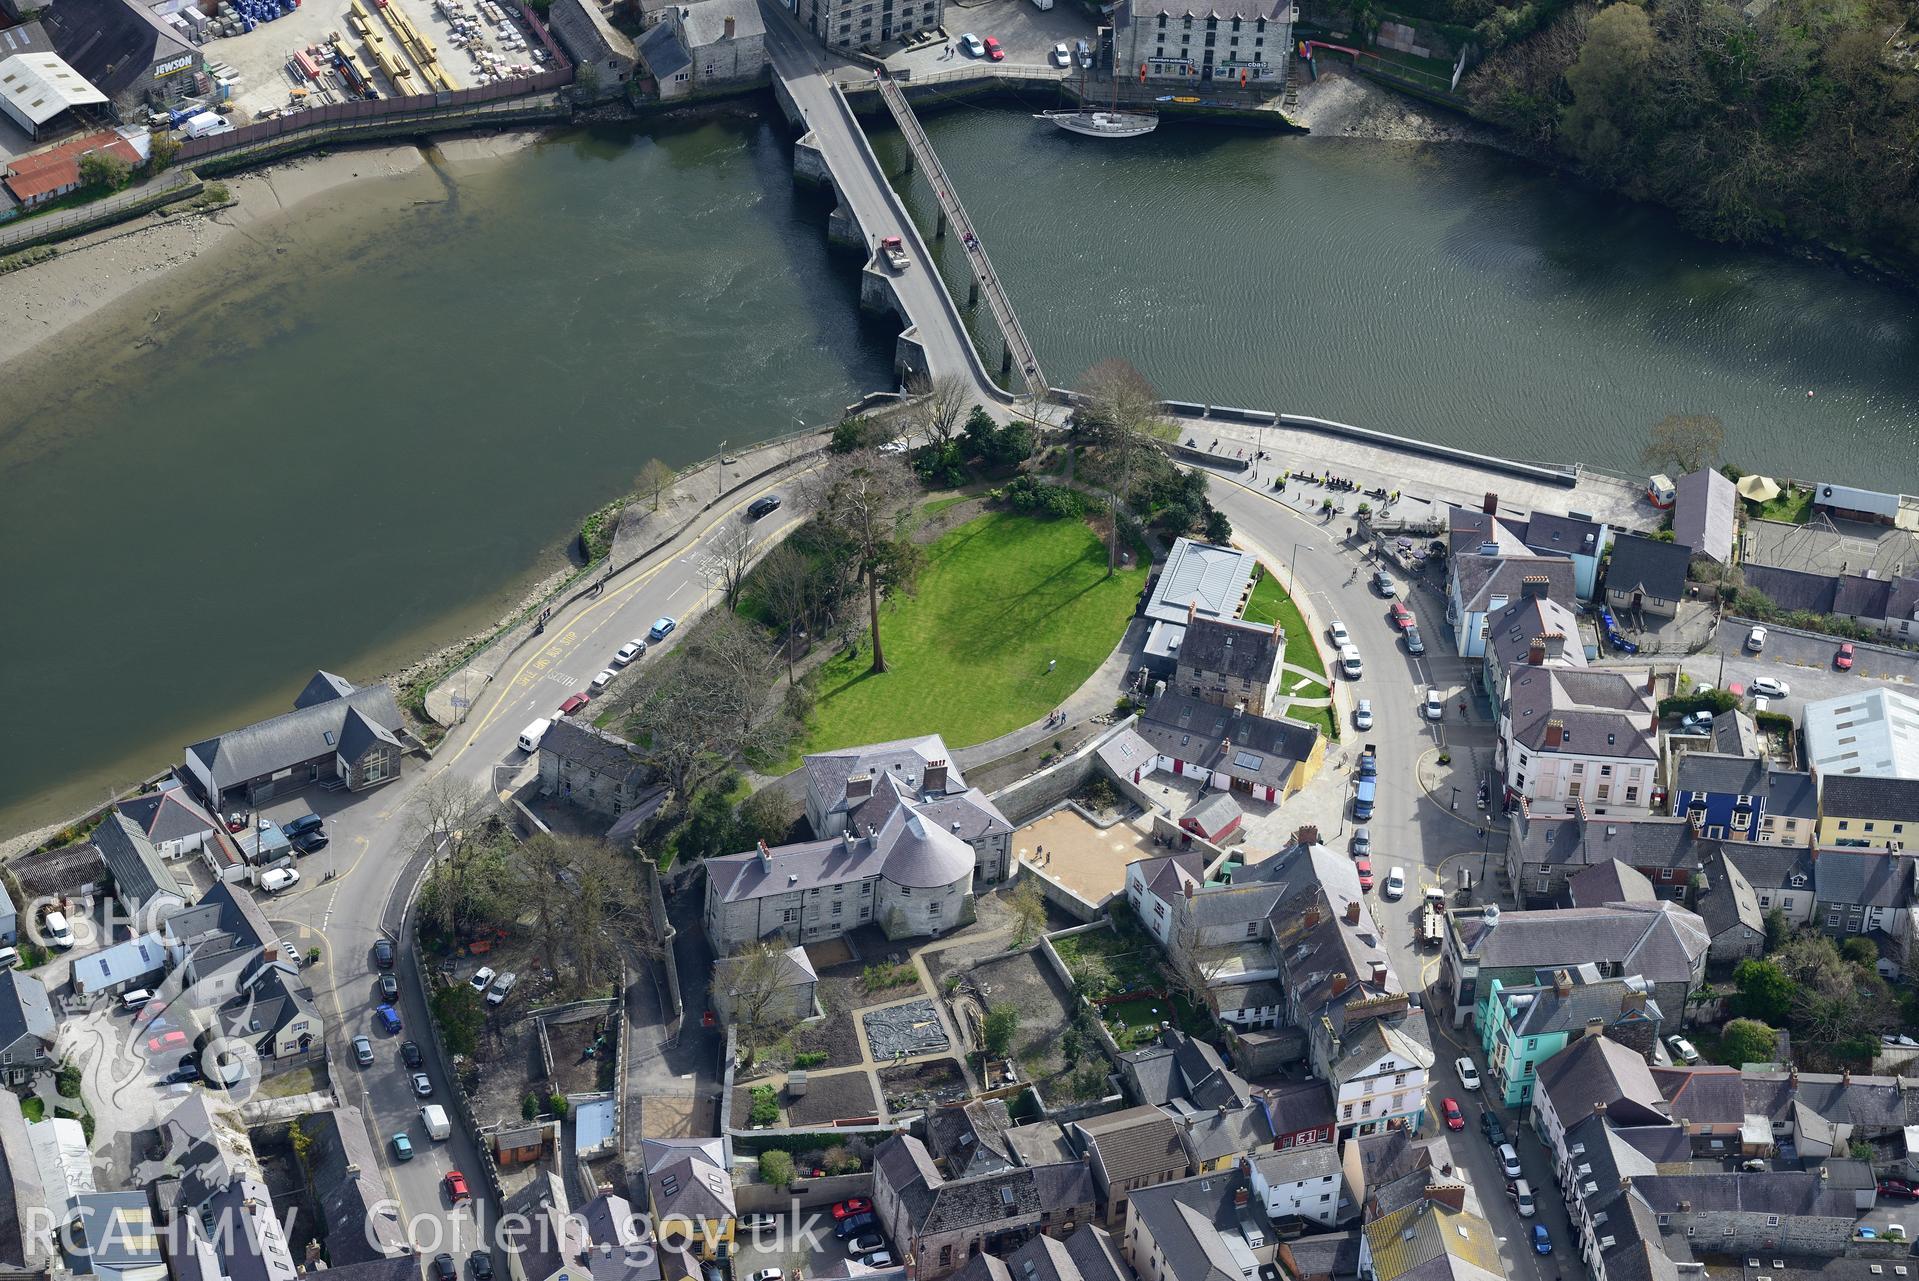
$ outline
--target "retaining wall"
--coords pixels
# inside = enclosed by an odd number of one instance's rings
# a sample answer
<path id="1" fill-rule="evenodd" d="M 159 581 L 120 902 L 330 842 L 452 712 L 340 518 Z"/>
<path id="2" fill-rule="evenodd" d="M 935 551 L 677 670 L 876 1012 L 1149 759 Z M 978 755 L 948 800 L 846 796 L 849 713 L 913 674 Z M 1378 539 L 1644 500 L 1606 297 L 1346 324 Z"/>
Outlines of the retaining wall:
<path id="1" fill-rule="evenodd" d="M 853 1197 L 871 1197 L 875 1178 L 870 1170 L 861 1173 L 796 1180 L 789 1189 L 780 1189 L 758 1182 L 735 1184 L 736 1209 L 741 1213 L 770 1213 L 783 1214 L 793 1209 L 813 1209 Z"/>
<path id="2" fill-rule="evenodd" d="M 1090 740 L 1062 759 L 993 793 L 990 798 L 1011 823 L 1017 826 L 1027 823 L 1070 797 L 1090 780 L 1097 765 L 1096 748 L 1110 736 L 1110 732 Z"/>

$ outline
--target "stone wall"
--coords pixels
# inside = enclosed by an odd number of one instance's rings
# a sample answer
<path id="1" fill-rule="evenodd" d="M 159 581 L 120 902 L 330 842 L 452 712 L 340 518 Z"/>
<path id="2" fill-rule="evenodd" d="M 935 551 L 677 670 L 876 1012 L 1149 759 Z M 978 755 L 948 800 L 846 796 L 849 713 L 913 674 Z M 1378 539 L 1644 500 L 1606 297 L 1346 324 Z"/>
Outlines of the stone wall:
<path id="1" fill-rule="evenodd" d="M 991 799 L 1009 821 L 1017 827 L 1033 820 L 1081 790 L 1092 778 L 1098 765 L 1094 751 L 1100 739 L 1089 742 L 1063 759 L 992 794 Z"/>

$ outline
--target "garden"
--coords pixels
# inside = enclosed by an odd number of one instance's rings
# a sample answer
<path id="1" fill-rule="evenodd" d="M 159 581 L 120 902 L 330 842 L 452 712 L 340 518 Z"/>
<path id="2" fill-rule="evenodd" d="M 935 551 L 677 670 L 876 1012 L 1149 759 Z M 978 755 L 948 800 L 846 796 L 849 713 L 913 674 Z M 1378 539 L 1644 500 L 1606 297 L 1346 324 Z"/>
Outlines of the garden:
<path id="1" fill-rule="evenodd" d="M 1329 690 L 1325 667 L 1310 629 L 1297 605 L 1281 585 L 1277 576 L 1261 565 L 1260 575 L 1243 614 L 1245 621 L 1268 625 L 1279 622 L 1287 638 L 1284 660 L 1290 667 L 1313 674 L 1314 680 L 1304 682 L 1296 670 L 1282 675 L 1281 688 L 1286 694 L 1298 698 L 1327 698 Z M 1327 706 L 1300 706 L 1279 711 L 1293 719 L 1319 726 L 1331 739 L 1338 739 L 1338 719 Z"/>

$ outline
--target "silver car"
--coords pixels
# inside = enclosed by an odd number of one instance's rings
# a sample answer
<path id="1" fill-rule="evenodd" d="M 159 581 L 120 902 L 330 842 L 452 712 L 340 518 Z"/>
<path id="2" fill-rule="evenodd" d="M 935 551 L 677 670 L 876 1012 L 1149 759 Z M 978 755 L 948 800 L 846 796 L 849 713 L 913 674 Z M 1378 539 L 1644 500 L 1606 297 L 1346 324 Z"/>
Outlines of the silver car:
<path id="1" fill-rule="evenodd" d="M 1362 731 L 1369 730 L 1373 727 L 1373 712 L 1370 699 L 1359 699 L 1356 705 L 1353 716 L 1353 720 L 1355 728 Z"/>
<path id="2" fill-rule="evenodd" d="M 1372 850 L 1369 826 L 1362 825 L 1354 828 L 1350 843 L 1350 854 L 1356 858 L 1369 856 Z"/>

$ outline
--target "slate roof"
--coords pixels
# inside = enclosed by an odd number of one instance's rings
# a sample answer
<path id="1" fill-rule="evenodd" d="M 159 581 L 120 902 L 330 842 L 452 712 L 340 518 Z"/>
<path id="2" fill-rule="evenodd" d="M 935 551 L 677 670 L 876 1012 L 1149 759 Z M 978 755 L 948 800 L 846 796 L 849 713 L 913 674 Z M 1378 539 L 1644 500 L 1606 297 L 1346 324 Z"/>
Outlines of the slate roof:
<path id="1" fill-rule="evenodd" d="M 1761 593 L 1782 610 L 1794 612 L 1800 611 L 1823 614 L 1832 613 L 1839 583 L 1836 576 L 1749 563 L 1740 566 L 1746 587 Z"/>
<path id="2" fill-rule="evenodd" d="M 1858 775 L 1835 774 L 1825 777 L 1823 788 L 1823 813 L 1829 817 L 1919 822 L 1919 777 L 1906 778 Z"/>
<path id="3" fill-rule="evenodd" d="M 1621 670 L 1522 665 L 1512 669 L 1507 685 L 1502 716 L 1510 725 L 1510 739 L 1538 753 L 1650 760 L 1659 757 L 1655 699 L 1646 690 L 1646 673 Z M 1560 746 L 1549 745 L 1548 725 L 1559 724 L 1563 737 Z"/>
<path id="4" fill-rule="evenodd" d="M 1575 1192 L 1593 1211 L 1611 1201 L 1619 1192 L 1622 1178 L 1635 1178 L 1656 1173 L 1656 1162 L 1624 1140 L 1604 1114 L 1590 1111 L 1576 1118 L 1561 1118 L 1569 1121 L 1563 1141 L 1568 1152 L 1573 1179 L 1568 1191 Z M 1680 1126 L 1667 1126 L 1686 1146 L 1690 1142 Z"/>
<path id="5" fill-rule="evenodd" d="M 1566 515 L 1547 513 L 1533 513 L 1528 520 L 1523 538 L 1526 546 L 1541 554 L 1571 556 L 1579 555 L 1596 556 L 1600 553 L 1600 536 L 1605 527 L 1596 522 Z"/>
<path id="6" fill-rule="evenodd" d="M 275 1212 L 270 1193 L 263 1182 L 251 1175 L 238 1179 L 216 1192 L 203 1209 L 216 1223 L 215 1237 L 221 1244 L 221 1257 L 229 1281 L 292 1281 L 298 1275 L 280 1218 Z"/>
<path id="7" fill-rule="evenodd" d="M 1208 769 L 1221 770 L 1246 781 L 1276 788 L 1284 786 L 1296 766 L 1310 758 L 1319 738 L 1318 728 L 1291 720 L 1259 716 L 1213 705 L 1169 689 L 1158 694 L 1141 713 L 1133 729 L 1162 755 Z"/>
<path id="8" fill-rule="evenodd" d="M 955 1177 L 1009 1168 L 1021 1164 L 1005 1137 L 1013 1127 L 1006 1103 L 1000 1099 L 971 1100 L 961 1106 L 937 1108 L 927 1116 L 927 1146 L 930 1152 L 946 1160 Z"/>
<path id="9" fill-rule="evenodd" d="M 1179 662 L 1208 672 L 1221 673 L 1231 679 L 1245 679 L 1262 686 L 1269 682 L 1283 657 L 1287 639 L 1279 625 L 1253 624 L 1234 619 L 1197 618 L 1186 626 L 1178 653 Z"/>
<path id="10" fill-rule="evenodd" d="M 656 80 L 664 81 L 691 66 L 691 57 L 670 22 L 662 22 L 647 30 L 638 44 L 639 55 Z"/>
<path id="11" fill-rule="evenodd" d="M 1546 579 L 1545 597 L 1564 603 L 1576 601 L 1575 570 L 1571 560 L 1558 556 L 1540 556 L 1529 554 L 1502 556 L 1465 555 L 1455 558 L 1454 570 L 1459 596 L 1466 613 L 1486 613 L 1496 608 L 1493 601 L 1502 596 L 1507 604 L 1525 598 L 1524 580 L 1541 576 Z"/>
<path id="12" fill-rule="evenodd" d="M 192 898 L 190 893 L 181 886 L 139 826 L 117 810 L 108 814 L 95 830 L 93 838 L 120 897 L 136 907 L 145 905 L 162 896 L 171 895 L 184 903 Z"/>
<path id="13" fill-rule="evenodd" d="M 1515 838 L 1521 862 L 1531 864 L 1591 865 L 1615 860 L 1634 868 L 1667 867 L 1690 869 L 1697 866 L 1700 851 L 1689 821 L 1680 816 L 1653 816 L 1642 818 L 1570 815 L 1534 815 L 1523 805 L 1515 821 Z"/>
<path id="14" fill-rule="evenodd" d="M 1753 887 L 1771 890 L 1801 889 L 1810 891 L 1813 887 L 1814 860 L 1810 847 L 1767 843 L 1730 843 L 1725 848 L 1725 854 Z"/>
<path id="15" fill-rule="evenodd" d="M 1724 564 L 1732 559 L 1735 529 L 1737 492 L 1733 482 L 1717 469 L 1703 468 L 1683 476 L 1677 481 L 1673 520 L 1676 541 L 1690 548 L 1694 553 Z"/>
<path id="16" fill-rule="evenodd" d="M 1678 1265 L 1665 1249 L 1656 1214 L 1635 1191 L 1620 1199 L 1618 1211 L 1610 1214 L 1604 1231 L 1598 1234 L 1601 1256 L 1608 1281 L 1678 1281 L 1681 1274 Z"/>
<path id="17" fill-rule="evenodd" d="M 1215 1109 L 1222 1104 L 1241 1108 L 1252 1102 L 1252 1091 L 1246 1081 L 1228 1068 L 1215 1047 L 1170 1027 L 1162 1032 L 1160 1042 L 1119 1055 L 1120 1070 L 1132 1082 L 1143 1103 L 1161 1107 L 1183 1099 L 1195 1109 Z"/>
<path id="18" fill-rule="evenodd" d="M 316 671 L 296 697 L 293 705 L 296 710 L 347 697 L 353 693 L 357 688 L 352 682 L 341 676 L 321 669 Z"/>
<path id="19" fill-rule="evenodd" d="M 369 724 L 393 731 L 405 726 L 391 688 L 382 682 L 275 717 L 189 746 L 186 752 L 206 766 L 216 787 L 221 791 L 302 763 L 332 755 L 339 749 L 350 711 L 359 711 Z"/>
<path id="20" fill-rule="evenodd" d="M 1524 1037 L 1566 1032 L 1581 1033 L 1593 1018 L 1609 1027 L 1641 1012 L 1636 1008 L 1629 1012 L 1626 1003 L 1630 993 L 1643 991 L 1644 981 L 1635 977 L 1574 984 L 1566 995 L 1561 996 L 1550 980 L 1549 975 L 1540 983 L 1517 988 L 1502 986 L 1502 993 L 1509 1003 L 1514 996 L 1527 995 L 1532 997 L 1511 1020 L 1514 1036 Z M 1643 1010 L 1644 1016 L 1653 1020 L 1663 1020 L 1663 1013 L 1649 995 Z"/>
<path id="21" fill-rule="evenodd" d="M 1149 618 L 1179 624 L 1187 623 L 1191 605 L 1200 617 L 1237 617 L 1252 588 L 1258 559 L 1246 551 L 1208 544 L 1183 537 L 1176 539 L 1142 612 Z"/>
<path id="22" fill-rule="evenodd" d="M 1773 1120 L 1786 1120 L 1794 1103 L 1803 1104 L 1830 1121 L 1850 1124 L 1866 1131 L 1883 1133 L 1919 1122 L 1919 1092 L 1902 1088 L 1900 1078 L 1877 1076 L 1779 1072 L 1751 1072 L 1742 1076 L 1746 1110 Z"/>
<path id="23" fill-rule="evenodd" d="M 37 976 L 15 969 L 0 971 L 0 1049 L 11 1048 L 24 1038 L 30 1037 L 42 1043 L 47 1050 L 51 1050 L 57 1037 L 57 1028 L 45 985 Z"/>
<path id="24" fill-rule="evenodd" d="M 1754 719 L 1744 711 L 1736 709 L 1714 715 L 1712 723 L 1712 751 L 1722 754 L 1744 756 L 1756 756 L 1762 753 Z"/>
<path id="25" fill-rule="evenodd" d="M 1378 1133 L 1357 1135 L 1346 1142 L 1346 1146 L 1357 1148 L 1363 1176 L 1369 1189 L 1418 1171 L 1430 1170 L 1434 1164 L 1431 1149 L 1409 1129 L 1402 1127 Z"/>
<path id="26" fill-rule="evenodd" d="M 1568 896 L 1571 906 L 1601 906 L 1612 903 L 1653 902 L 1658 898 L 1649 879 L 1633 867 L 1613 858 L 1594 863 L 1568 879 Z"/>
<path id="27" fill-rule="evenodd" d="M 1691 551 L 1686 546 L 1629 533 L 1623 533 L 1614 539 L 1606 580 L 1607 591 L 1629 594 L 1637 590 L 1652 598 L 1676 601 L 1684 596 Z"/>
<path id="28" fill-rule="evenodd" d="M 602 61 L 610 56 L 631 60 L 637 56 L 636 46 L 631 38 L 614 27 L 605 17 L 596 0 L 557 0 L 550 10 L 550 24 L 577 62 Z"/>
<path id="29" fill-rule="evenodd" d="M 345 1104 L 304 1118 L 302 1125 L 314 1141 L 308 1159 L 314 1192 L 321 1203 L 329 1226 L 326 1238 L 331 1267 L 410 1254 L 397 1207 L 387 1195 L 380 1173 L 379 1157 L 368 1135 L 365 1118 L 359 1108 Z"/>
<path id="30" fill-rule="evenodd" d="M 1853 1190 L 1832 1186 L 1815 1171 L 1767 1171 L 1696 1174 L 1652 1175 L 1635 1180 L 1634 1189 L 1656 1213 L 1678 1213 L 1681 1201 L 1690 1203 L 1691 1212 L 1724 1211 L 1781 1216 L 1842 1218 L 1849 1223 L 1858 1217 Z"/>
<path id="31" fill-rule="evenodd" d="M 1375 1281 L 1399 1281 L 1403 1277 L 1453 1278 L 1457 1281 L 1502 1281 L 1505 1275 L 1493 1229 L 1483 1218 L 1425 1198 L 1366 1224 L 1363 1230 L 1369 1245 Z"/>
<path id="32" fill-rule="evenodd" d="M 1185 1171 L 1187 1163 L 1177 1130 L 1171 1118 L 1155 1106 L 1143 1105 L 1082 1119 L 1073 1126 L 1083 1138 L 1089 1157 L 1096 1154 L 1110 1183 Z"/>
<path id="33" fill-rule="evenodd" d="M 1690 981 L 1711 942 L 1703 922 L 1693 913 L 1667 900 L 1652 904 L 1619 904 L 1606 907 L 1500 912 L 1496 928 L 1487 929 L 1484 917 L 1453 916 L 1463 947 L 1478 958 L 1482 970 L 1537 968 L 1590 961 L 1613 962 L 1654 982 Z"/>
<path id="34" fill-rule="evenodd" d="M 347 710 L 340 733 L 338 753 L 348 763 L 357 763 L 373 750 L 382 746 L 389 746 L 397 750 L 402 746 L 397 736 L 370 719 L 357 708 Z"/>
<path id="35" fill-rule="evenodd" d="M 1635 1118 L 1646 1124 L 1664 1123 L 1666 1100 L 1643 1057 L 1606 1036 L 1581 1038 L 1539 1067 L 1537 1089 L 1549 1096 L 1562 1122 L 1593 1111 L 1596 1103 L 1606 1103 L 1609 1119 L 1615 1124 L 1632 1124 Z"/>
<path id="36" fill-rule="evenodd" d="M 1848 850 L 1824 850 L 1813 863 L 1815 896 L 1817 902 L 1865 906 L 1898 907 L 1911 906 L 1914 900 L 1916 879 L 1919 875 L 1919 862 L 1905 856 L 1879 852 L 1860 852 Z"/>
<path id="37" fill-rule="evenodd" d="M 1527 523 L 1505 515 L 1492 515 L 1476 509 L 1448 506 L 1448 544 L 1455 557 L 1479 554 L 1489 543 L 1495 547 L 1495 554 L 1517 555 L 1526 547 Z"/>
<path id="38" fill-rule="evenodd" d="M 1763 938 L 1765 932 L 1764 915 L 1753 887 L 1734 862 L 1729 861 L 1722 846 L 1708 854 L 1702 861 L 1701 871 L 1706 879 L 1706 886 L 1695 894 L 1694 909 L 1715 938 L 1744 927 Z"/>
<path id="39" fill-rule="evenodd" d="M 1340 1042 L 1337 1056 L 1330 1065 L 1330 1081 L 1337 1087 L 1371 1072 L 1382 1059 L 1389 1055 L 1399 1062 L 1416 1064 L 1423 1068 L 1430 1068 L 1436 1059 L 1432 1052 L 1380 1018 L 1368 1018 L 1346 1034 Z"/>
<path id="40" fill-rule="evenodd" d="M 1270 1185 L 1306 1183 L 1342 1173 L 1339 1149 L 1332 1144 L 1312 1144 L 1274 1151 L 1261 1152 L 1250 1157 L 1251 1164 Z"/>
<path id="41" fill-rule="evenodd" d="M 1712 752 L 1686 752 L 1679 760 L 1676 775 L 1676 791 L 1682 796 L 1693 792 L 1713 794 L 1758 795 L 1764 791 L 1769 764 L 1762 758 L 1728 755 Z"/>
<path id="42" fill-rule="evenodd" d="M 721 1138 L 701 1138 L 697 1139 L 642 1139 L 642 1152 L 648 1190 L 656 1220 L 671 1217 L 699 1222 L 731 1218 L 735 1212 L 735 1196 Z"/>
<path id="43" fill-rule="evenodd" d="M 1280 1250 L 1290 1255 L 1292 1260 L 1291 1274 L 1300 1277 L 1357 1277 L 1360 1260 L 1360 1232 L 1354 1228 L 1346 1231 L 1316 1234 L 1281 1243 Z"/>
<path id="44" fill-rule="evenodd" d="M 1194 1165 L 1271 1146 L 1275 1137 L 1269 1129 L 1263 1108 L 1253 1105 L 1205 1111 L 1179 1118 L 1177 1123 L 1181 1145 Z"/>
<path id="45" fill-rule="evenodd" d="M 7 865 L 25 901 L 30 902 L 36 899 L 56 899 L 80 893 L 84 887 L 101 883 L 105 878 L 105 866 L 98 848 L 90 841 L 71 844 L 37 854 L 29 854 L 9 861 Z"/>
<path id="46" fill-rule="evenodd" d="M 888 776 L 902 783 L 901 793 L 918 799 L 927 796 L 926 777 L 931 762 L 946 761 L 945 781 L 941 793 L 951 796 L 969 790 L 958 764 L 939 734 L 931 734 L 865 745 L 805 756 L 802 767 L 809 791 L 820 799 L 822 813 L 831 813 L 847 807 L 847 784 L 854 776 L 872 773 L 878 793 L 878 780 Z"/>
<path id="47" fill-rule="evenodd" d="M 1649 1069 L 1667 1102 L 1667 1111 L 1675 1121 L 1692 1126 L 1738 1126 L 1746 1116 L 1743 1082 L 1738 1068 L 1715 1065 L 1703 1065 L 1695 1067 L 1653 1067 Z"/>
<path id="48" fill-rule="evenodd" d="M 0 1149 L 0 1208 L 0 1263 L 18 1268 L 42 1269 L 49 1260 L 48 1248 L 40 1232 L 27 1233 L 25 1226 L 48 1207 L 18 1096 L 7 1090 L 0 1093 Z"/>
<path id="49" fill-rule="evenodd" d="M 188 795 L 184 787 L 176 785 L 119 802 L 116 808 L 136 825 L 155 846 L 173 841 L 183 841 L 210 833 L 224 834 L 224 828 Z"/>
<path id="50" fill-rule="evenodd" d="M 1246 1174 L 1237 1168 L 1227 1172 L 1217 1172 L 1130 1191 L 1130 1219 L 1147 1227 L 1164 1261 L 1165 1281 L 1239 1281 L 1242 1264 L 1227 1244 L 1229 1238 L 1244 1242 L 1234 1195 L 1241 1189 L 1252 1192 Z"/>
<path id="51" fill-rule="evenodd" d="M 1184 894 L 1184 885 L 1190 882 L 1197 888 L 1201 882 L 1205 861 L 1198 853 L 1184 853 L 1135 861 L 1140 867 L 1139 875 L 1145 889 L 1163 900 L 1170 902 Z"/>
<path id="52" fill-rule="evenodd" d="M 764 858 L 758 850 L 706 860 L 710 892 L 728 903 L 878 877 L 911 888 L 937 888 L 970 878 L 977 859 L 971 846 L 953 832 L 924 816 L 914 802 L 900 801 L 873 834 L 794 843 L 770 850 Z"/>
<path id="53" fill-rule="evenodd" d="M 192 45 L 152 13 L 146 5 L 126 0 L 62 0 L 41 12 L 41 18 L 60 55 L 100 91 L 114 98 L 134 84 L 154 63 L 171 56 L 193 53 Z"/>
<path id="54" fill-rule="evenodd" d="M 1587 661 L 1576 615 L 1564 604 L 1552 599 L 1522 599 L 1491 613 L 1488 618 L 1487 646 L 1495 662 L 1509 672 L 1527 663 L 1533 638 L 1557 634 L 1566 639 L 1560 656 L 1548 662 L 1559 666 L 1586 667 Z"/>
<path id="55" fill-rule="evenodd" d="M 1001 1258 L 984 1252 L 968 1259 L 955 1275 L 956 1281 L 1131 1281 L 1131 1274 L 1110 1234 L 1095 1224 L 1081 1224 L 1067 1240 L 1039 1234 Z"/>

